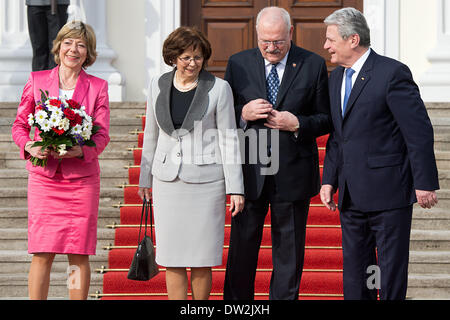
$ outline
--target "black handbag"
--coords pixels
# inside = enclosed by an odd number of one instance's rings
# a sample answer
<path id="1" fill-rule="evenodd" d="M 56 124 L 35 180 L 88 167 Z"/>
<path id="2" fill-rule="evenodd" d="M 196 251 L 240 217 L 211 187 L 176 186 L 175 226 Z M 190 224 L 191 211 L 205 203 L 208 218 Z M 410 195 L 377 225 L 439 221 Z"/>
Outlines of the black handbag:
<path id="1" fill-rule="evenodd" d="M 142 209 L 138 241 L 138 247 L 133 258 L 128 274 L 127 278 L 131 280 L 146 281 L 151 279 L 159 273 L 159 268 L 155 261 L 155 252 L 152 240 L 153 236 L 153 228 L 152 220 L 153 218 L 151 201 L 148 201 L 144 198 Z M 143 239 L 140 241 L 142 225 L 144 215 L 145 213 L 145 230 Z M 148 214 L 150 211 L 150 238 L 147 234 L 147 226 Z"/>

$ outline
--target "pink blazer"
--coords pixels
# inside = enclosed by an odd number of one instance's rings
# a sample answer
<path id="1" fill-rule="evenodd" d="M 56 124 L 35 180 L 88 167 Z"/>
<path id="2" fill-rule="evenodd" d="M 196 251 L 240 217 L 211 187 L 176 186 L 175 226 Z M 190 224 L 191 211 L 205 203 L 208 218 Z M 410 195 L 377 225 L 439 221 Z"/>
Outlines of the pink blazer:
<path id="1" fill-rule="evenodd" d="M 86 111 L 93 119 L 94 125 L 100 126 L 100 130 L 90 138 L 95 142 L 96 147 L 82 146 L 84 157 L 81 159 L 77 158 L 63 159 L 61 162 L 61 172 L 64 179 L 71 179 L 95 175 L 99 175 L 100 171 L 98 157 L 110 140 L 109 133 L 109 126 L 110 116 L 108 92 L 108 84 L 105 80 L 89 75 L 82 70 L 79 75 L 72 99 L 78 102 L 86 107 Z M 30 135 L 31 128 L 28 124 L 28 115 L 35 112 L 36 102 L 41 100 L 41 96 L 40 89 L 49 91 L 49 97 L 59 97 L 59 65 L 51 70 L 32 72 L 24 88 L 20 104 L 18 108 L 16 119 L 12 127 L 12 136 L 15 142 L 20 147 L 20 157 L 26 160 L 31 156 L 24 149 L 27 142 L 31 140 Z M 26 168 L 30 172 L 34 172 L 49 177 L 54 177 L 58 164 L 58 160 L 49 156 L 47 166 L 43 168 L 39 166 L 35 167 L 27 160 Z M 33 141 L 40 140 L 36 131 Z"/>

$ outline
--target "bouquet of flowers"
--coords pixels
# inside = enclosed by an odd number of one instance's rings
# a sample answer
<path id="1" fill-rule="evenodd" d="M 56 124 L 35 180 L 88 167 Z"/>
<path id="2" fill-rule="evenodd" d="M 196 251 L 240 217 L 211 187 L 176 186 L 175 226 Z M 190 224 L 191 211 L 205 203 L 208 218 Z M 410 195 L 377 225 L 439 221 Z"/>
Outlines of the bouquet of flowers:
<path id="1" fill-rule="evenodd" d="M 71 99 L 48 97 L 48 91 L 41 91 L 41 100 L 36 108 L 35 113 L 30 113 L 28 117 L 28 123 L 31 127 L 35 127 L 40 131 L 39 135 L 42 140 L 34 142 L 33 147 L 40 146 L 42 150 L 48 148 L 58 152 L 60 156 L 65 155 L 70 147 L 77 145 L 95 146 L 95 143 L 91 140 L 91 136 L 97 132 L 100 127 L 93 125 L 92 118 L 85 111 L 85 106 L 82 106 L 77 102 Z M 47 163 L 47 159 L 40 159 L 32 156 L 30 160 L 34 166 L 40 166 L 45 167 Z"/>

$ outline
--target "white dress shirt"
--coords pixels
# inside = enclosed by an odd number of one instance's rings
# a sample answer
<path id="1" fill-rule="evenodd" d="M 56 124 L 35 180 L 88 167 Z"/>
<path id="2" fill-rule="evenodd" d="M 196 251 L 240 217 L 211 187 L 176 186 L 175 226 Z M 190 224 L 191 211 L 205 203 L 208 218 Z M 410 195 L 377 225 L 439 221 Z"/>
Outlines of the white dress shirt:
<path id="1" fill-rule="evenodd" d="M 358 77 L 361 70 L 369 55 L 370 55 L 371 49 L 369 48 L 366 53 L 365 53 L 355 62 L 351 68 L 355 71 L 353 75 L 352 76 L 352 89 Z M 341 89 L 341 110 L 342 110 L 345 93 L 345 82 L 346 72 L 344 72 L 343 75 L 343 79 Z"/>
<path id="2" fill-rule="evenodd" d="M 282 78 L 283 78 L 289 53 L 289 51 L 285 56 L 278 64 L 276 67 L 280 85 L 281 87 Z M 272 68 L 272 63 L 265 59 L 264 58 L 265 70 L 265 74 L 266 80 L 269 75 Z M 244 129 L 246 128 L 247 122 L 241 117 L 239 126 Z"/>

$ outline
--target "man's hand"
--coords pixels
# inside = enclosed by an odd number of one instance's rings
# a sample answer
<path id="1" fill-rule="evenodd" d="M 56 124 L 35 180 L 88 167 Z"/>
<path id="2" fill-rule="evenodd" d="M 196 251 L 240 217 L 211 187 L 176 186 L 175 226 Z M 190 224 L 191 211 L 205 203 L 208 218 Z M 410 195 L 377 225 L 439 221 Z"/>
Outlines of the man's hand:
<path id="1" fill-rule="evenodd" d="M 299 123 L 297 117 L 291 113 L 287 111 L 282 111 L 272 110 L 267 118 L 267 123 L 266 121 L 265 126 L 273 129 L 277 129 L 283 131 L 289 131 L 294 132 L 298 130 Z"/>
<path id="2" fill-rule="evenodd" d="M 336 205 L 333 198 L 335 191 L 332 185 L 330 185 L 324 184 L 326 185 L 322 185 L 320 192 L 320 197 L 323 204 L 330 210 L 335 211 L 336 209 Z"/>
<path id="3" fill-rule="evenodd" d="M 437 196 L 435 191 L 416 190 L 416 195 L 418 202 L 419 205 L 423 208 L 427 208 L 429 209 L 438 203 L 438 201 Z"/>
<path id="4" fill-rule="evenodd" d="M 253 100 L 248 103 L 243 107 L 241 116 L 243 120 L 248 121 L 253 121 L 261 119 L 267 119 L 269 113 L 273 110 L 273 106 L 267 101 L 263 99 L 255 99 L 257 100 Z"/>

